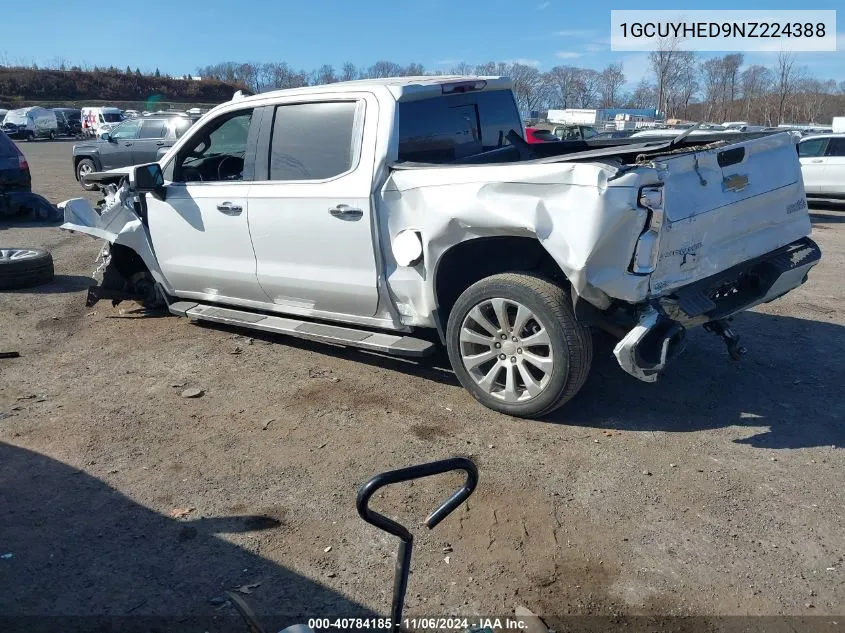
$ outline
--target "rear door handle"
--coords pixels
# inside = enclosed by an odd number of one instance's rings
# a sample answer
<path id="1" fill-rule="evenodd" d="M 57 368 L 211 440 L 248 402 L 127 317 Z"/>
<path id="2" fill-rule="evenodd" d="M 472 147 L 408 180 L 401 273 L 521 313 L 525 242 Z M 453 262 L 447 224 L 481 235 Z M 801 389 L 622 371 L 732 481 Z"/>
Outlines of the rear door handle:
<path id="1" fill-rule="evenodd" d="M 823 161 L 823 159 L 814 159 L 809 162 L 813 163 L 822 163 Z"/>
<path id="2" fill-rule="evenodd" d="M 363 211 L 360 209 L 351 207 L 345 204 L 339 204 L 335 207 L 329 209 L 329 213 L 333 216 L 345 220 L 359 220 L 363 215 Z"/>
<path id="3" fill-rule="evenodd" d="M 156 141 L 156 146 L 158 146 L 160 147 L 165 145 L 165 143 L 161 141 L 157 142 Z"/>
<path id="4" fill-rule="evenodd" d="M 230 202 L 226 201 L 221 203 L 217 205 L 217 210 L 227 215 L 234 216 L 242 214 L 242 206 L 234 204 Z"/>

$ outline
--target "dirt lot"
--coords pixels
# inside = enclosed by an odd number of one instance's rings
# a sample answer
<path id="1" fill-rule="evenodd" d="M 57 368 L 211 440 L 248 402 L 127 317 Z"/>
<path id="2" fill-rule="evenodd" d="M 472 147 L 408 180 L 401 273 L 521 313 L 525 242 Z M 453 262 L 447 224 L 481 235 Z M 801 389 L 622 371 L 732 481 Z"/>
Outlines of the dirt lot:
<path id="1" fill-rule="evenodd" d="M 454 455 L 472 455 L 480 469 L 478 493 L 432 533 L 418 527 L 406 612 L 409 617 L 471 615 L 508 617 L 521 604 L 565 630 L 576 630 L 566 615 L 845 616 L 845 407 L 845 283 L 845 207 L 813 208 L 814 236 L 825 254 L 807 284 L 787 297 L 735 319 L 749 353 L 739 364 L 732 363 L 718 338 L 695 330 L 687 350 L 662 380 L 650 386 L 628 377 L 615 365 L 609 341 L 599 337 L 594 370 L 583 392 L 545 423 L 514 419 L 485 410 L 458 386 L 442 357 L 419 364 L 354 351 L 228 329 L 197 326 L 177 317 L 139 318 L 129 305 L 83 304 L 100 242 L 41 225 L 1 225 L 1 245 L 48 247 L 56 260 L 56 280 L 35 290 L 0 295 L 0 350 L 19 350 L 21 358 L 0 361 L 0 613 L 10 616 L 122 616 L 123 629 L 142 616 L 169 616 L 176 629 L 245 630 L 222 618 L 234 612 L 217 597 L 237 586 L 264 619 L 280 626 L 310 616 L 389 612 L 395 541 L 359 520 L 354 507 L 356 489 L 376 472 Z M 69 142 L 22 144 L 31 165 L 35 190 L 55 202 L 84 194 L 72 177 Z M 376 501 L 376 507 L 414 526 L 460 482 L 456 475 L 395 488 Z M 648 622 L 649 629 L 725 630 L 731 620 Z M 617 621 L 586 618 L 577 627 L 614 628 Z M 843 627 L 843 618 L 817 618 L 816 625 Z M 205 390 L 199 399 L 180 397 L 187 386 Z"/>

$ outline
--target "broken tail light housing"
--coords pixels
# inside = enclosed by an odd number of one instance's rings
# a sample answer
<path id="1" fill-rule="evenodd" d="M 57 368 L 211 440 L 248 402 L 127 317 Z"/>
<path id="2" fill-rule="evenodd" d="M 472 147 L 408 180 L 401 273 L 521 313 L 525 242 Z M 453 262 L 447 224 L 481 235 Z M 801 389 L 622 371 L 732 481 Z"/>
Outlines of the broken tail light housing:
<path id="1" fill-rule="evenodd" d="M 442 84 L 442 94 L 455 94 L 464 93 L 482 90 L 486 87 L 487 82 L 482 80 L 470 81 L 447 83 Z"/>
<path id="2" fill-rule="evenodd" d="M 648 186 L 640 188 L 638 196 L 638 206 L 648 210 L 648 215 L 645 227 L 638 239 L 630 267 L 630 271 L 636 274 L 650 274 L 656 269 L 659 253 L 660 231 L 664 219 L 663 196 L 663 186 Z"/>

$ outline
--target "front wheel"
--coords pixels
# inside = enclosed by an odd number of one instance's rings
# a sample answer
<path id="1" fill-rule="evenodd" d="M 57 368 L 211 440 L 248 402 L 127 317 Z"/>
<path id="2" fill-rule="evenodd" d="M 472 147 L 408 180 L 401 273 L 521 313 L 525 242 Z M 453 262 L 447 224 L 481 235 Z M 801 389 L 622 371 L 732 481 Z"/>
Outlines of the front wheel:
<path id="1" fill-rule="evenodd" d="M 592 342 L 590 330 L 575 320 L 567 290 L 548 280 L 522 273 L 506 273 L 492 276 L 477 282 L 461 294 L 451 311 L 447 326 L 447 348 L 452 366 L 460 382 L 477 400 L 490 409 L 518 417 L 532 418 L 546 415 L 570 400 L 584 384 L 592 361 Z"/>
<path id="2" fill-rule="evenodd" d="M 84 182 L 83 177 L 96 171 L 95 163 L 91 159 L 85 158 L 78 162 L 76 170 L 77 179 L 82 187 L 87 191 L 93 191 L 97 189 L 97 184 L 88 184 Z"/>

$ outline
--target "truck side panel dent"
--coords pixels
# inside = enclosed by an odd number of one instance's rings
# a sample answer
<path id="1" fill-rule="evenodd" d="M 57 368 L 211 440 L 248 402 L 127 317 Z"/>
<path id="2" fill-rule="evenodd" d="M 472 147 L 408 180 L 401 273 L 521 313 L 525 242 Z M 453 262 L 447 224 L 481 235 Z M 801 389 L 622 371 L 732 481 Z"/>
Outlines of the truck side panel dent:
<path id="1" fill-rule="evenodd" d="M 600 309 L 608 308 L 612 297 L 635 303 L 644 299 L 648 290 L 648 277 L 625 272 L 647 217 L 648 211 L 635 205 L 641 177 L 634 169 L 620 175 L 615 165 L 595 163 L 569 163 L 525 166 L 520 165 L 404 170 L 393 171 L 383 188 L 379 202 L 383 209 L 380 220 L 385 243 L 389 243 L 404 230 L 415 229 L 422 238 L 424 255 L 421 262 L 411 267 L 399 267 L 390 252 L 386 253 L 387 277 L 392 296 L 406 325 L 431 326 L 436 305 L 435 281 L 426 271 L 432 272 L 443 254 L 456 244 L 478 238 L 510 235 L 536 238 L 553 258 L 570 282 L 576 294 Z"/>
<path id="2" fill-rule="evenodd" d="M 119 245 L 126 246 L 139 255 L 157 283 L 161 284 L 168 293 L 173 291 L 161 271 L 155 256 L 146 227 L 132 209 L 131 194 L 122 188 L 115 194 L 107 194 L 106 205 L 102 213 L 98 213 L 87 199 L 82 198 L 70 199 L 57 205 L 64 214 L 64 222 L 59 228 L 70 231 L 82 233 Z"/>

